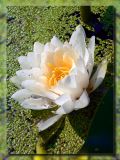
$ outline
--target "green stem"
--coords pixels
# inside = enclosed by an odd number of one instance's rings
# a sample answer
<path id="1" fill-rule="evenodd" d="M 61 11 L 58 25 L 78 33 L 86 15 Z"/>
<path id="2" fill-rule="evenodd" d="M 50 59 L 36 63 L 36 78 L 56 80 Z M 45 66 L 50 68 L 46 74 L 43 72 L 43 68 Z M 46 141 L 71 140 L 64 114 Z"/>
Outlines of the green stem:
<path id="1" fill-rule="evenodd" d="M 90 6 L 81 6 L 80 9 L 81 20 L 85 23 L 87 24 L 91 24 L 92 19 L 92 15 L 91 8 Z"/>

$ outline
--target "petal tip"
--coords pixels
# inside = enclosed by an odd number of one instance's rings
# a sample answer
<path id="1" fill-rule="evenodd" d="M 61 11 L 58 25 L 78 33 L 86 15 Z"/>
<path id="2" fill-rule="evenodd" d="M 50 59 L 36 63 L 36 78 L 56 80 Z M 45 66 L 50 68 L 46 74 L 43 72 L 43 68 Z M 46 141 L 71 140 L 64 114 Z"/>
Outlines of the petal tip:
<path id="1" fill-rule="evenodd" d="M 76 25 L 76 30 L 84 27 L 80 26 L 82 25 L 78 25 L 77 27 Z"/>
<path id="2" fill-rule="evenodd" d="M 15 100 L 16 100 L 16 93 L 15 93 L 10 97 Z"/>
<path id="3" fill-rule="evenodd" d="M 14 83 L 14 77 L 12 77 L 8 80 L 10 80 L 10 82 Z"/>

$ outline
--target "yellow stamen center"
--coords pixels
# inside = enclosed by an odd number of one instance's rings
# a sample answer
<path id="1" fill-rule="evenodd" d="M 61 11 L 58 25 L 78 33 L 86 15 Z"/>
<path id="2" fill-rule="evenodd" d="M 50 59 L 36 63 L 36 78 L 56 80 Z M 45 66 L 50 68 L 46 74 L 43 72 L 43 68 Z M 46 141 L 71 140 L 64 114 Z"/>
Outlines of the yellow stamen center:
<path id="1" fill-rule="evenodd" d="M 57 84 L 59 80 L 63 79 L 66 75 L 68 75 L 72 66 L 72 62 L 71 60 L 71 64 L 69 60 L 67 63 L 62 63 L 62 65 L 61 66 L 57 66 L 53 64 L 49 63 L 47 64 L 49 65 L 47 65 L 50 72 L 48 73 L 46 77 L 47 77 L 47 81 L 49 81 L 47 83 L 49 88 L 51 88 L 51 87 L 56 85 Z"/>
<path id="2" fill-rule="evenodd" d="M 51 70 L 51 73 L 47 76 L 48 80 L 48 84 L 50 88 L 51 87 L 57 84 L 58 81 L 62 79 L 67 75 L 69 74 L 70 68 L 66 66 L 62 66 L 61 68 L 61 66 L 59 67 L 52 65 L 54 64 L 49 63 L 48 66 Z"/>
<path id="3" fill-rule="evenodd" d="M 73 65 L 74 61 L 74 59 L 70 56 L 68 54 L 64 54 L 58 51 L 59 52 L 54 53 L 53 58 L 53 59 L 52 63 L 49 63 L 49 59 L 48 58 L 47 65 L 47 71 L 45 75 L 46 79 L 46 85 L 50 88 L 56 85 L 57 85 L 58 81 L 62 79 L 67 75 L 68 75 Z"/>

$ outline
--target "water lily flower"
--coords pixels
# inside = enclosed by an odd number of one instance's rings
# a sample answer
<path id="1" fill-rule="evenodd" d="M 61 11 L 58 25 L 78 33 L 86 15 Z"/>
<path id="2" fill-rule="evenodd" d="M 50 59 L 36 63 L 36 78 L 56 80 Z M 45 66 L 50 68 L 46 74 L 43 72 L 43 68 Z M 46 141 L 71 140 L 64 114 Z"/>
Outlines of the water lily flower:
<path id="1" fill-rule="evenodd" d="M 33 52 L 28 53 L 26 56 L 22 56 L 18 57 L 18 61 L 20 65 L 21 69 L 16 72 L 16 76 L 12 77 L 11 80 L 15 85 L 19 87 L 19 90 L 12 95 L 12 98 L 20 103 L 20 105 L 27 109 L 38 110 L 45 110 L 51 109 L 54 105 L 52 104 L 58 104 L 58 109 L 54 112 L 54 116 L 49 118 L 45 121 L 41 121 L 37 124 L 39 131 L 43 131 L 52 125 L 60 119 L 64 115 L 68 114 L 74 110 L 78 110 L 87 106 L 90 102 L 89 95 L 92 92 L 101 84 L 105 76 L 107 67 L 107 61 L 103 60 L 98 66 L 96 73 L 92 74 L 94 63 L 95 38 L 95 36 L 91 37 L 87 46 L 85 39 L 86 37 L 85 32 L 82 26 L 78 26 L 74 32 L 73 32 L 69 42 L 62 43 L 55 35 L 50 42 L 44 45 L 36 41 L 34 44 Z"/>

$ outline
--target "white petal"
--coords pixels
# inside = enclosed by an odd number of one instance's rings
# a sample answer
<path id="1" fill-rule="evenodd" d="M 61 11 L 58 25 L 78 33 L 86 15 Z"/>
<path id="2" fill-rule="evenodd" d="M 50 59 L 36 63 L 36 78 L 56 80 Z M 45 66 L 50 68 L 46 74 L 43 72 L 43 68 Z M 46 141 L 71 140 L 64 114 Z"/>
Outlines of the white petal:
<path id="1" fill-rule="evenodd" d="M 32 68 L 31 73 L 31 77 L 36 80 L 39 80 L 41 76 L 41 69 L 36 67 L 37 68 Z"/>
<path id="2" fill-rule="evenodd" d="M 58 90 L 59 90 L 65 94 L 69 95 L 74 99 L 75 99 L 80 96 L 80 95 L 83 90 L 84 86 L 88 85 L 86 83 L 86 80 L 82 78 L 84 78 L 84 74 L 83 77 L 79 79 L 80 78 L 76 78 L 76 81 L 74 81 L 70 83 L 67 84 L 68 81 L 60 80 L 57 85 L 56 88 Z M 76 83 L 76 87 L 75 88 L 72 86 L 75 86 L 74 83 Z M 84 84 L 85 82 L 85 85 L 82 84 Z M 71 87 L 70 85 L 71 83 Z"/>
<path id="3" fill-rule="evenodd" d="M 75 50 L 79 55 L 79 56 L 84 57 L 86 45 L 85 40 L 85 32 L 82 26 L 78 26 L 76 29 L 76 31 L 74 31 L 70 39 L 70 42 L 69 42 L 73 47 Z"/>
<path id="4" fill-rule="evenodd" d="M 18 60 L 20 65 L 22 69 L 31 69 L 33 67 L 39 67 L 40 65 L 40 61 L 41 55 L 39 54 L 34 54 L 34 52 L 30 52 L 26 55 L 28 56 L 22 56 L 18 57 Z"/>
<path id="5" fill-rule="evenodd" d="M 34 53 L 33 52 L 29 52 L 27 55 L 27 60 L 31 67 L 34 67 L 36 62 L 33 60 L 35 60 L 34 57 Z"/>
<path id="6" fill-rule="evenodd" d="M 79 74 L 78 73 L 78 68 L 75 66 L 73 66 L 70 72 L 70 74 L 75 75 Z"/>
<path id="7" fill-rule="evenodd" d="M 95 36 L 92 36 L 88 45 L 88 49 L 89 57 L 86 63 L 86 69 L 88 70 L 89 76 L 90 77 L 93 69 L 94 63 L 94 57 L 95 43 Z"/>
<path id="8" fill-rule="evenodd" d="M 82 94 L 78 100 L 76 100 L 75 105 L 74 111 L 75 110 L 77 110 L 85 107 L 88 106 L 90 100 L 87 92 L 86 93 L 86 89 Z"/>
<path id="9" fill-rule="evenodd" d="M 42 53 L 44 49 L 44 45 L 38 42 L 35 42 L 34 45 L 34 50 L 33 48 L 34 54 L 34 60 L 35 64 L 34 62 L 34 67 L 40 67 L 41 60 L 42 56 Z"/>
<path id="10" fill-rule="evenodd" d="M 31 70 L 24 69 L 22 70 L 18 70 L 16 73 L 17 77 L 22 81 L 24 80 L 31 79 Z"/>
<path id="11" fill-rule="evenodd" d="M 27 89 L 36 93 L 40 93 L 41 91 L 42 89 L 43 91 L 43 87 L 42 84 L 34 80 L 26 80 L 22 82 L 22 86 Z"/>
<path id="12" fill-rule="evenodd" d="M 60 91 L 59 90 L 63 93 L 69 95 L 73 98 L 75 98 L 76 94 L 79 94 L 80 90 L 81 89 L 77 90 L 77 88 L 72 88 L 72 85 L 71 87 L 69 82 L 68 85 L 66 82 L 68 81 L 60 80 L 57 85 L 56 88 L 56 90 Z M 75 83 L 74 81 L 73 84 Z M 72 82 L 71 81 L 71 83 L 72 83 Z"/>
<path id="13" fill-rule="evenodd" d="M 34 80 L 27 80 L 22 82 L 22 86 L 26 89 L 30 90 L 31 91 L 35 94 L 45 97 L 49 98 L 50 99 L 54 100 L 59 97 L 58 96 L 58 95 L 52 92 L 47 90 L 42 83 L 40 83 Z"/>
<path id="14" fill-rule="evenodd" d="M 90 54 L 89 53 L 89 58 L 87 64 L 86 63 L 86 68 L 88 72 L 89 77 L 89 79 L 93 70 L 94 62 Z"/>
<path id="15" fill-rule="evenodd" d="M 67 42 L 65 42 L 63 46 L 63 48 L 62 48 L 64 53 L 69 56 L 75 61 L 79 58 L 79 54 L 75 52 L 74 48 L 71 46 L 72 45 Z"/>
<path id="16" fill-rule="evenodd" d="M 52 107 L 51 102 L 49 99 L 45 98 L 36 98 L 38 99 L 32 98 L 31 98 L 24 100 L 21 104 L 24 108 L 28 109 L 39 110 L 48 109 Z"/>
<path id="17" fill-rule="evenodd" d="M 89 60 L 89 55 L 90 57 L 87 47 L 85 50 L 84 61 L 85 67 L 87 65 Z"/>
<path id="18" fill-rule="evenodd" d="M 39 67 L 40 65 L 41 58 L 41 54 L 34 54 L 34 52 L 29 52 L 27 55 L 27 59 L 26 60 L 28 63 L 30 67 L 31 68 L 35 67 Z"/>
<path id="19" fill-rule="evenodd" d="M 60 47 L 60 49 L 56 49 L 54 54 L 53 57 L 55 66 L 60 66 L 64 65 L 63 62 L 63 51 Z"/>
<path id="20" fill-rule="evenodd" d="M 83 66 L 82 68 L 82 63 L 81 65 L 82 61 L 78 66 L 74 66 L 71 70 L 70 74 L 62 79 L 58 81 L 57 85 L 54 87 L 53 91 L 56 91 L 56 94 L 58 90 L 58 93 L 65 94 L 69 95 L 74 99 L 78 98 L 81 94 L 83 91 L 83 89 L 88 87 L 89 81 L 89 77 L 87 72 Z M 60 91 L 62 92 L 59 92 Z"/>
<path id="21" fill-rule="evenodd" d="M 89 77 L 87 71 L 86 73 L 82 73 L 82 72 L 78 70 L 78 74 L 76 76 L 77 85 L 77 89 L 78 89 L 82 88 L 80 89 L 87 88 L 88 87 L 89 81 Z"/>
<path id="22" fill-rule="evenodd" d="M 53 38 L 51 40 L 51 44 L 55 46 L 57 48 L 61 48 L 63 45 L 61 41 L 55 36 L 53 36 Z"/>
<path id="23" fill-rule="evenodd" d="M 44 51 L 42 52 L 50 52 L 48 53 L 53 52 L 55 51 L 55 46 L 50 43 L 46 43 L 44 47 Z"/>
<path id="24" fill-rule="evenodd" d="M 57 94 L 49 91 L 46 91 L 40 95 L 44 96 L 42 97 L 46 97 L 54 101 L 56 99 L 59 97 Z"/>
<path id="25" fill-rule="evenodd" d="M 77 86 L 79 86 L 83 88 L 81 89 L 86 88 L 87 88 L 89 83 L 89 76 L 87 71 L 85 67 L 85 65 L 81 57 L 78 58 L 80 59 L 78 59 L 76 64 L 77 72 L 78 72 L 76 78 L 77 82 Z"/>
<path id="26" fill-rule="evenodd" d="M 40 132 L 41 131 L 42 131 L 48 128 L 54 124 L 56 122 L 63 116 L 61 115 L 56 115 L 50 118 L 45 121 L 42 121 L 37 124 L 37 126 Z"/>
<path id="27" fill-rule="evenodd" d="M 90 39 L 88 46 L 88 50 L 89 52 L 92 56 L 93 61 L 94 63 L 94 56 L 95 44 L 95 36 L 92 36 Z"/>
<path id="28" fill-rule="evenodd" d="M 38 42 L 35 42 L 34 45 L 34 49 L 33 50 L 35 54 L 41 54 L 43 52 L 44 46 L 44 45 Z"/>
<path id="29" fill-rule="evenodd" d="M 44 50 L 41 55 L 41 64 L 40 65 L 41 71 L 44 75 L 45 72 L 46 74 L 49 73 L 49 69 L 48 65 L 49 63 L 54 64 L 53 57 L 53 55 L 55 48 L 52 44 L 48 43 L 47 42 L 44 48 Z"/>
<path id="30" fill-rule="evenodd" d="M 84 61 L 80 56 L 79 58 L 76 62 L 75 66 L 76 66 L 78 70 L 84 74 L 85 73 L 87 73 L 86 67 L 85 66 Z"/>
<path id="31" fill-rule="evenodd" d="M 33 68 L 30 70 L 31 69 L 27 70 L 29 69 L 18 70 L 16 73 L 17 77 L 22 81 L 24 80 L 28 80 L 32 79 L 39 80 L 40 76 L 41 76 L 41 72 L 40 68 Z"/>
<path id="32" fill-rule="evenodd" d="M 71 70 L 70 74 L 71 74 L 75 75 L 76 79 L 76 83 L 77 85 L 76 90 L 79 90 L 81 87 L 81 89 L 86 88 L 87 88 L 87 87 L 89 83 L 89 78 L 88 73 L 85 68 L 84 64 L 82 60 L 78 59 L 79 61 L 77 64 L 77 66 L 73 66 L 75 67 Z"/>
<path id="33" fill-rule="evenodd" d="M 61 92 L 63 91 L 58 88 L 59 87 L 54 86 L 49 90 L 52 91 L 54 93 L 55 93 L 60 96 L 61 95 L 65 93 Z"/>
<path id="34" fill-rule="evenodd" d="M 12 98 L 17 101 L 21 103 L 23 101 L 27 98 L 30 98 L 33 94 L 29 91 L 25 89 L 20 89 L 22 90 L 19 90 L 12 95 L 11 98 Z"/>
<path id="35" fill-rule="evenodd" d="M 72 99 L 71 99 L 66 102 L 60 107 L 55 111 L 55 114 L 61 114 L 59 115 L 66 114 L 67 114 L 73 111 L 74 109 L 74 101 L 73 103 Z"/>
<path id="36" fill-rule="evenodd" d="M 60 83 L 64 85 L 65 86 L 67 87 L 65 88 L 76 88 L 77 86 L 75 75 L 71 75 L 71 74 L 67 76 L 61 80 L 60 79 Z"/>
<path id="37" fill-rule="evenodd" d="M 90 85 L 92 89 L 91 91 L 94 91 L 102 82 L 105 76 L 107 68 L 107 60 L 105 60 L 101 62 L 98 67 L 96 71 L 92 77 L 90 81 Z"/>
<path id="38" fill-rule="evenodd" d="M 62 105 L 68 101 L 71 100 L 70 96 L 69 96 L 65 94 L 64 94 L 60 96 L 53 102 L 56 103 L 58 105 Z"/>
<path id="39" fill-rule="evenodd" d="M 18 61 L 20 65 L 21 68 L 24 69 L 30 69 L 31 67 L 30 63 L 27 61 L 27 57 L 25 56 L 20 56 L 19 58 L 18 56 Z"/>
<path id="40" fill-rule="evenodd" d="M 41 54 L 35 54 L 34 57 L 34 62 L 35 62 L 33 67 L 40 67 L 41 61 L 41 56 L 42 58 Z"/>
<path id="41" fill-rule="evenodd" d="M 19 88 L 21 87 L 21 80 L 16 76 L 14 76 L 10 78 L 10 81 L 13 83 Z"/>

